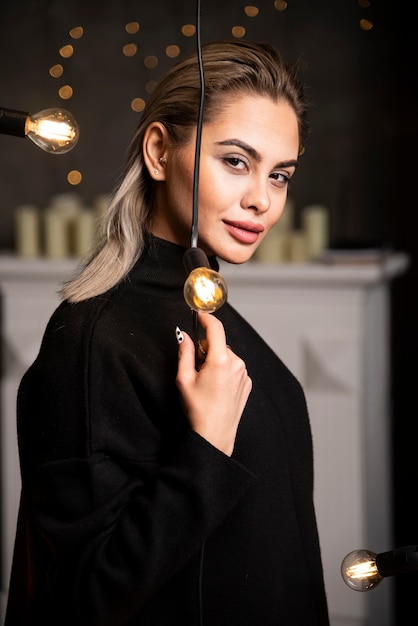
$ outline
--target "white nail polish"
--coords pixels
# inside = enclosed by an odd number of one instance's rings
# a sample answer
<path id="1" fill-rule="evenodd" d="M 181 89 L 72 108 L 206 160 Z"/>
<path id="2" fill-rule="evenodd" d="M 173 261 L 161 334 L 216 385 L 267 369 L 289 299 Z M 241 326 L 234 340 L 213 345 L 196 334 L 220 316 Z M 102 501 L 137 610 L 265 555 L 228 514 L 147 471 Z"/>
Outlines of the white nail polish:
<path id="1" fill-rule="evenodd" d="M 179 344 L 183 342 L 184 338 L 183 334 L 179 327 L 177 325 L 175 331 L 176 333 L 176 337 L 177 341 Z"/>

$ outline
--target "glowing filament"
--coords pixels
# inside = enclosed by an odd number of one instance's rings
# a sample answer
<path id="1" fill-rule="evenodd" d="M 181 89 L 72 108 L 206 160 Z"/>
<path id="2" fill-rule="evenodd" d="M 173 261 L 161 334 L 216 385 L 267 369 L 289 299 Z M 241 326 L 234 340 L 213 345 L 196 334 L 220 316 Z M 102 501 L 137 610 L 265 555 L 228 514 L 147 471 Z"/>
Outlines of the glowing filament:
<path id="1" fill-rule="evenodd" d="M 357 564 L 349 567 L 346 570 L 346 575 L 350 578 L 362 579 L 372 577 L 370 576 L 375 576 L 378 572 L 375 561 L 365 561 L 367 562 Z"/>
<path id="2" fill-rule="evenodd" d="M 28 132 L 33 132 L 46 139 L 51 139 L 55 141 L 63 141 L 72 140 L 75 135 L 74 129 L 69 124 L 48 120 L 42 120 L 38 122 L 31 122 L 30 119 L 27 126 Z"/>

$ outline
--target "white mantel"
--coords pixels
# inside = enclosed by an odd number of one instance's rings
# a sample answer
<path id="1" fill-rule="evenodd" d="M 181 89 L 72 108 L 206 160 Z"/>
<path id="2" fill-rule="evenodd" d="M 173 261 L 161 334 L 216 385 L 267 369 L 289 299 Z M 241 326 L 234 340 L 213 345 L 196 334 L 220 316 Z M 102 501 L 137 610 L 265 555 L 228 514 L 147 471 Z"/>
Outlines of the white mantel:
<path id="1" fill-rule="evenodd" d="M 242 266 L 221 265 L 221 271 L 227 281 L 230 301 L 254 326 L 300 380 L 305 390 L 312 424 L 315 462 L 315 497 L 332 626 L 392 626 L 393 587 L 390 578 L 367 594 L 350 590 L 341 579 L 340 567 L 343 557 L 354 548 L 368 548 L 377 552 L 392 549 L 392 505 L 391 494 L 389 304 L 390 282 L 407 269 L 409 258 L 400 253 L 390 255 L 381 263 L 342 265 L 306 264 L 280 264 L 268 265 L 250 262 Z M 58 289 L 73 273 L 78 262 L 74 260 L 23 259 L 5 255 L 0 258 L 0 289 L 2 296 L 2 354 L 3 362 L 1 419 L 2 517 L 2 542 L 3 550 L 1 615 L 7 594 L 20 485 L 16 443 L 15 403 L 17 387 L 23 373 L 36 356 L 44 328 L 58 301 Z"/>

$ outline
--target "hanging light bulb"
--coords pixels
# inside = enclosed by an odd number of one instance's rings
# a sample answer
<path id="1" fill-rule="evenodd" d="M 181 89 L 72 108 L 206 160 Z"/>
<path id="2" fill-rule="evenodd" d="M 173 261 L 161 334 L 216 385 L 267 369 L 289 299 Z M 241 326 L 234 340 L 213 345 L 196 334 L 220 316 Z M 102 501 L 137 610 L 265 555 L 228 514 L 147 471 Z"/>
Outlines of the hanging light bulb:
<path id="1" fill-rule="evenodd" d="M 210 267 L 206 254 L 199 248 L 189 248 L 184 255 L 184 264 L 189 274 L 185 282 L 183 292 L 185 300 L 189 307 L 194 311 L 200 311 L 213 312 L 220 308 L 225 302 L 227 298 L 227 286 L 223 276 Z"/>
<path id="2" fill-rule="evenodd" d="M 184 284 L 183 294 L 186 302 L 192 310 L 194 317 L 195 342 L 197 347 L 197 311 L 214 312 L 224 304 L 227 298 L 227 286 L 223 276 L 211 268 L 206 254 L 197 246 L 198 240 L 198 187 L 200 164 L 200 154 L 205 94 L 205 86 L 202 53 L 200 38 L 200 0 L 197 0 L 196 28 L 197 44 L 197 53 L 200 81 L 200 103 L 196 134 L 196 143 L 193 186 L 192 223 L 191 234 L 191 247 L 185 252 L 183 260 L 185 268 L 190 273 Z"/>
<path id="3" fill-rule="evenodd" d="M 214 270 L 203 267 L 199 267 L 191 271 L 184 285 L 184 297 L 191 310 L 213 312 L 220 308 L 225 303 L 227 293 L 225 281 L 221 275 Z"/>
<path id="4" fill-rule="evenodd" d="M 349 587 L 357 591 L 367 591 L 377 586 L 383 579 L 376 565 L 376 553 L 366 550 L 354 550 L 343 559 L 341 567 L 341 573 L 344 581 Z"/>
<path id="5" fill-rule="evenodd" d="M 357 591 L 368 591 L 375 588 L 386 577 L 416 571 L 418 571 L 418 546 L 407 546 L 386 552 L 377 554 L 369 550 L 362 549 L 352 551 L 343 559 L 341 567 L 341 573 L 344 581 L 351 588 Z"/>
<path id="6" fill-rule="evenodd" d="M 57 108 L 49 108 L 34 114 L 30 114 L 26 112 L 10 109 L 0 108 L 0 133 L 7 134 L 19 137 L 27 137 L 33 141 L 37 146 L 46 151 L 53 154 L 62 154 L 71 150 L 77 143 L 79 136 L 79 127 L 72 114 L 63 109 Z"/>

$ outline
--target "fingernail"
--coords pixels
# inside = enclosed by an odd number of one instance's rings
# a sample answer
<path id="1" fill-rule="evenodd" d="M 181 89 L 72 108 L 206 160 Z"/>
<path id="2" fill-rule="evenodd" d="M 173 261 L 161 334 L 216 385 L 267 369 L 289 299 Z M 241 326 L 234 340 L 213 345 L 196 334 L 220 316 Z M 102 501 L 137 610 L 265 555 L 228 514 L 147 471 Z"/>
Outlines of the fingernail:
<path id="1" fill-rule="evenodd" d="M 175 331 L 176 333 L 176 337 L 177 341 L 179 344 L 183 342 L 184 338 L 183 334 L 179 327 L 177 325 Z"/>

